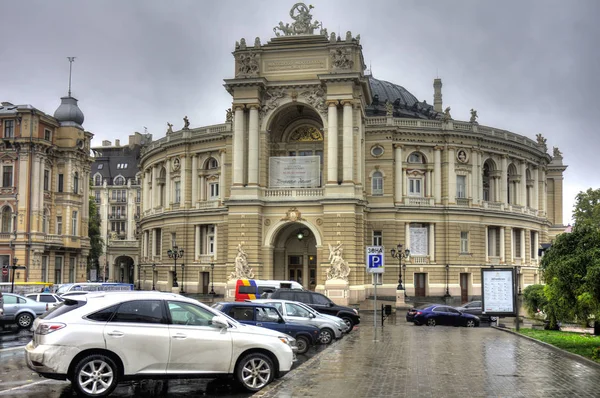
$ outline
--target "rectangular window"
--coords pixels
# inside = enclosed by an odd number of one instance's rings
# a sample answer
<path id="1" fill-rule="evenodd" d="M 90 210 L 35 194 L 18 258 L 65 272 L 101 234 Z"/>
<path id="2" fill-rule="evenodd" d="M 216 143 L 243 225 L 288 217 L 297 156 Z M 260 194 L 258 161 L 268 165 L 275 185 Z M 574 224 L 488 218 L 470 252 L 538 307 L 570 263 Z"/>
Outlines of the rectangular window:
<path id="1" fill-rule="evenodd" d="M 59 284 L 63 283 L 62 279 L 63 257 L 57 256 L 55 258 L 55 273 L 54 282 L 55 284 Z"/>
<path id="2" fill-rule="evenodd" d="M 3 166 L 2 186 L 5 187 L 12 187 L 13 181 L 13 166 L 5 166 L 7 165 Z"/>
<path id="3" fill-rule="evenodd" d="M 14 138 L 14 120 L 5 120 L 4 123 L 4 138 Z"/>
<path id="4" fill-rule="evenodd" d="M 171 247 L 174 247 L 176 244 L 176 233 L 171 233 Z"/>
<path id="5" fill-rule="evenodd" d="M 513 233 L 514 251 L 514 257 L 517 258 L 521 258 L 521 249 L 523 242 L 521 242 L 521 230 L 519 229 L 513 229 Z"/>
<path id="6" fill-rule="evenodd" d="M 48 141 L 51 141 L 51 130 L 45 129 L 44 134 L 44 139 Z"/>
<path id="7" fill-rule="evenodd" d="M 141 190 L 137 190 L 136 193 L 136 201 L 138 204 L 141 200 Z"/>
<path id="8" fill-rule="evenodd" d="M 457 175 L 456 188 L 456 197 L 459 198 L 466 198 L 466 176 L 463 176 L 459 175 L 458 177 Z"/>
<path id="9" fill-rule="evenodd" d="M 160 228 L 156 228 L 158 229 L 155 229 L 155 236 L 154 255 L 156 256 L 160 256 L 161 250 L 162 231 Z"/>
<path id="10" fill-rule="evenodd" d="M 72 214 L 72 226 L 71 235 L 77 235 L 77 211 L 73 211 Z"/>
<path id="11" fill-rule="evenodd" d="M 409 178 L 408 181 L 408 192 L 409 196 L 422 196 L 422 179 Z"/>
<path id="12" fill-rule="evenodd" d="M 207 254 L 214 254 L 215 250 L 215 226 L 213 225 L 209 225 L 207 229 Z"/>
<path id="13" fill-rule="evenodd" d="M 96 190 L 95 193 L 95 202 L 99 204 L 101 203 L 101 194 L 99 190 Z"/>
<path id="14" fill-rule="evenodd" d="M 383 246 L 382 243 L 382 231 L 373 231 L 373 246 Z"/>
<path id="15" fill-rule="evenodd" d="M 47 191 L 49 190 L 50 174 L 49 170 L 44 170 L 44 180 L 43 182 L 44 190 Z"/>
<path id="16" fill-rule="evenodd" d="M 56 221 L 56 231 L 57 235 L 62 235 L 62 222 L 63 224 L 62 216 L 57 216 Z"/>
<path id="17" fill-rule="evenodd" d="M 58 173 L 58 192 L 63 192 L 64 186 L 64 176 L 61 172 L 59 175 Z"/>
<path id="18" fill-rule="evenodd" d="M 48 256 L 42 256 L 41 267 L 41 276 L 42 282 L 48 282 Z"/>
<path id="19" fill-rule="evenodd" d="M 176 181 L 175 184 L 175 194 L 174 203 L 180 203 L 181 199 L 181 185 L 180 181 Z"/>
<path id="20" fill-rule="evenodd" d="M 463 253 L 467 253 L 469 252 L 468 243 L 468 232 L 461 231 L 460 236 L 460 252 Z"/>
<path id="21" fill-rule="evenodd" d="M 218 198 L 219 196 L 219 184 L 217 183 L 211 183 L 210 186 L 210 198 L 213 199 Z"/>

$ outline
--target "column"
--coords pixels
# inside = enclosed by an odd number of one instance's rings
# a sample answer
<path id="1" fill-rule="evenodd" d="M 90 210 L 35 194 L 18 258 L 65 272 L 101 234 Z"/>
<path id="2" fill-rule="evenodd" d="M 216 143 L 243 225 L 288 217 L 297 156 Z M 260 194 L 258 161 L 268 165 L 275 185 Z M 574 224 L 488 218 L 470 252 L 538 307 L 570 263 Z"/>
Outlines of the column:
<path id="1" fill-rule="evenodd" d="M 157 165 L 152 166 L 152 171 L 151 200 L 150 198 L 151 208 L 153 209 L 157 206 L 158 202 L 157 197 L 158 191 L 159 191 L 156 179 L 157 179 Z"/>
<path id="2" fill-rule="evenodd" d="M 166 209 L 171 207 L 171 191 L 172 187 L 171 182 L 171 163 L 169 158 L 168 157 L 165 163 L 166 172 L 165 191 L 165 203 L 164 208 Z"/>
<path id="3" fill-rule="evenodd" d="M 352 183 L 354 175 L 353 171 L 354 160 L 353 139 L 354 141 L 353 132 L 353 126 L 352 103 L 346 100 L 343 104 L 343 179 L 343 183 Z"/>
<path id="4" fill-rule="evenodd" d="M 357 162 L 356 179 L 357 183 L 363 185 L 364 174 L 363 170 L 365 165 L 364 156 L 365 151 L 364 148 L 364 138 L 363 123 L 361 109 L 359 103 L 355 107 L 355 111 L 354 113 L 356 117 L 357 123 L 356 129 L 357 133 L 356 135 L 357 139 L 357 157 L 356 155 Z"/>
<path id="5" fill-rule="evenodd" d="M 194 261 L 198 260 L 200 255 L 200 225 L 195 225 L 195 231 L 194 244 L 195 242 L 194 249 Z"/>
<path id="6" fill-rule="evenodd" d="M 328 101 L 328 118 L 327 141 L 327 183 L 337 184 L 338 178 L 338 124 L 337 105 L 338 101 Z"/>
<path id="7" fill-rule="evenodd" d="M 426 172 L 425 187 L 425 193 L 427 198 L 433 197 L 432 196 L 432 172 L 431 170 L 427 170 Z"/>
<path id="8" fill-rule="evenodd" d="M 408 248 L 410 251 L 410 222 L 405 222 L 405 248 Z"/>
<path id="9" fill-rule="evenodd" d="M 541 205 L 541 209 L 545 215 L 547 212 L 547 200 L 546 183 L 547 185 L 546 176 L 546 171 L 542 170 L 541 191 L 542 198 Z"/>
<path id="10" fill-rule="evenodd" d="M 32 154 L 33 158 L 33 166 L 32 181 L 30 181 L 30 190 L 38 189 L 40 187 L 39 172 L 39 168 L 40 164 L 39 159 L 35 154 Z M 39 195 L 34 195 L 32 192 L 32 208 L 34 212 L 39 211 Z M 68 178 L 72 178 L 70 174 L 68 174 L 64 177 Z M 72 189 L 67 192 L 71 193 Z M 24 199 L 23 197 L 19 199 Z M 38 229 L 33 229 L 36 230 Z"/>
<path id="11" fill-rule="evenodd" d="M 441 203 L 442 182 L 441 173 L 442 173 L 441 166 L 441 147 L 434 147 L 434 177 L 433 181 L 434 187 L 434 193 L 435 203 L 437 204 Z"/>
<path id="12" fill-rule="evenodd" d="M 514 232 L 513 228 L 508 228 L 509 237 L 510 241 L 510 263 L 514 265 L 515 251 Z"/>
<path id="13" fill-rule="evenodd" d="M 187 199 L 186 190 L 187 192 L 187 177 L 186 166 L 187 168 L 186 162 L 187 158 L 185 154 L 180 158 L 181 172 L 181 206 L 184 207 L 189 207 L 189 202 Z"/>
<path id="14" fill-rule="evenodd" d="M 235 118 L 234 125 L 233 146 L 234 154 L 232 162 L 233 162 L 233 186 L 242 186 L 244 182 L 243 174 L 244 170 L 244 119 L 243 105 L 235 106 Z"/>
<path id="15" fill-rule="evenodd" d="M 448 148 L 447 158 L 448 164 L 448 203 L 456 203 L 456 183 L 455 162 L 455 158 L 454 154 L 455 154 L 454 148 Z"/>
<path id="16" fill-rule="evenodd" d="M 503 203 L 507 203 L 508 186 L 507 167 L 507 160 L 508 162 L 507 156 L 502 156 L 501 161 L 501 175 L 500 180 L 501 178 L 500 184 L 501 188 L 500 197 L 499 201 Z"/>
<path id="17" fill-rule="evenodd" d="M 531 204 L 533 209 L 539 209 L 539 168 L 535 167 L 533 170 L 533 174 L 534 184 L 533 191 L 532 204 Z"/>
<path id="18" fill-rule="evenodd" d="M 520 229 L 520 244 L 521 242 L 520 249 L 520 257 L 523 265 L 524 264 L 525 264 L 526 253 L 525 236 L 525 229 Z"/>
<path id="19" fill-rule="evenodd" d="M 397 144 L 396 144 L 394 149 L 395 151 L 395 169 L 394 173 L 395 181 L 395 202 L 400 204 L 403 200 L 402 193 L 403 166 L 402 155 L 402 146 Z"/>
<path id="20" fill-rule="evenodd" d="M 430 222 L 429 227 L 429 239 L 428 244 L 429 248 L 428 249 L 429 253 L 430 263 L 435 263 L 435 224 Z"/>
<path id="21" fill-rule="evenodd" d="M 142 211 L 144 211 L 148 210 L 148 179 L 149 179 L 147 170 L 143 172 L 142 183 Z"/>
<path id="22" fill-rule="evenodd" d="M 488 240 L 489 232 L 489 227 L 487 226 L 485 226 L 485 260 L 486 264 L 489 263 L 489 244 Z"/>
<path id="23" fill-rule="evenodd" d="M 220 162 L 219 167 L 220 165 L 219 186 L 219 194 L 220 198 L 224 198 L 225 180 L 225 160 L 226 152 L 224 149 L 220 150 Z"/>
<path id="24" fill-rule="evenodd" d="M 197 170 L 198 162 L 198 158 L 197 154 L 193 154 L 195 155 L 192 155 L 192 184 L 191 188 L 192 192 L 191 199 L 191 207 L 194 208 L 196 207 L 198 190 L 197 186 L 198 182 L 198 174 Z"/>
<path id="25" fill-rule="evenodd" d="M 502 227 L 500 229 L 500 238 L 499 236 L 500 242 L 500 254 L 499 252 L 500 259 L 500 263 L 504 263 L 506 258 L 505 253 L 505 229 L 506 228 Z"/>
<path id="26" fill-rule="evenodd" d="M 203 201 L 207 200 L 206 189 L 206 178 L 203 174 L 200 178 L 200 200 Z"/>
<path id="27" fill-rule="evenodd" d="M 538 266 L 539 264 L 539 233 L 540 232 L 536 231 L 534 233 L 534 242 L 532 243 L 533 245 L 533 250 L 535 262 Z"/>
<path id="28" fill-rule="evenodd" d="M 249 118 L 249 127 L 248 150 L 248 185 L 254 186 L 258 186 L 259 164 L 259 132 L 258 109 L 258 105 L 253 104 L 250 105 Z"/>
<path id="29" fill-rule="evenodd" d="M 520 167 L 521 165 L 521 170 L 520 191 L 520 205 L 525 206 L 527 205 L 527 165 L 525 161 L 522 161 Z"/>
<path id="30" fill-rule="evenodd" d="M 472 151 L 471 156 L 472 165 L 471 180 L 471 192 L 472 204 L 479 204 L 479 192 L 480 192 L 478 184 L 479 184 L 479 179 L 478 177 L 479 173 L 479 169 L 478 165 L 479 157 L 477 151 Z"/>
<path id="31" fill-rule="evenodd" d="M 304 254 L 303 257 L 303 268 L 302 283 L 303 287 L 308 288 L 309 286 L 309 277 L 308 254 Z"/>
<path id="32" fill-rule="evenodd" d="M 153 228 L 151 237 L 152 241 L 151 241 L 149 246 L 150 250 L 150 256 L 149 256 L 151 260 L 153 259 L 156 252 L 156 246 L 155 248 L 156 242 L 156 229 Z"/>
<path id="33" fill-rule="evenodd" d="M 44 168 L 45 162 L 44 158 L 40 157 L 39 164 L 40 168 L 39 172 L 40 180 L 40 184 L 38 185 L 40 188 L 38 192 L 39 196 L 39 207 L 42 215 L 44 211 L 44 191 L 43 187 L 44 177 Z M 88 182 L 83 184 L 84 190 L 84 198 L 88 198 L 86 194 L 86 190 L 89 186 L 89 179 L 86 179 L 85 172 L 83 177 L 82 182 Z M 83 209 L 87 208 L 85 201 L 84 204 Z M 85 214 L 84 212 L 84 216 L 87 217 Z M 43 226 L 42 229 L 43 231 Z"/>

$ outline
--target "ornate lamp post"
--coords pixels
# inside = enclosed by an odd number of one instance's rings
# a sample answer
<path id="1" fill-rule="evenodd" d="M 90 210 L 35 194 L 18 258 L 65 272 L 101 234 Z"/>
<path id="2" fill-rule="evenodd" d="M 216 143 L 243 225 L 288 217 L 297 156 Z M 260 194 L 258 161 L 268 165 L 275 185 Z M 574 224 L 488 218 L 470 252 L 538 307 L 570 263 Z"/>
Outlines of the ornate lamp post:
<path id="1" fill-rule="evenodd" d="M 517 289 L 516 306 L 516 330 L 519 331 L 520 329 L 520 300 L 522 292 L 521 291 L 520 278 L 521 268 L 520 266 L 516 266 L 516 285 Z"/>
<path id="2" fill-rule="evenodd" d="M 211 286 L 211 290 L 209 294 L 211 295 L 215 295 L 216 294 L 214 290 L 214 264 L 212 261 L 210 265 L 211 267 L 211 279 L 212 281 Z"/>
<path id="3" fill-rule="evenodd" d="M 402 269 L 406 270 L 405 269 L 406 265 L 403 266 L 403 260 L 407 259 L 410 255 L 410 251 L 408 248 L 403 251 L 403 244 L 398 244 L 396 249 L 391 249 L 390 251 L 392 258 L 398 259 L 399 265 L 399 276 L 397 290 L 405 290 L 402 283 Z M 405 298 L 406 296 L 406 292 L 404 292 Z"/>
<path id="4" fill-rule="evenodd" d="M 155 290 L 155 280 L 154 276 L 155 276 L 156 265 L 154 264 L 152 264 L 152 290 Z"/>
<path id="5" fill-rule="evenodd" d="M 174 260 L 174 265 L 173 282 L 172 287 L 179 287 L 177 280 L 177 269 L 176 271 L 177 263 L 177 259 L 183 257 L 184 251 L 183 249 L 179 249 L 177 245 L 174 245 L 173 248 L 168 250 L 167 253 L 169 258 Z"/>
<path id="6" fill-rule="evenodd" d="M 14 293 L 14 283 L 15 275 L 17 267 L 18 258 L 17 257 L 13 257 L 12 262 L 13 264 L 11 268 L 12 272 L 11 279 L 11 293 Z"/>
<path id="7" fill-rule="evenodd" d="M 181 277 L 182 279 L 180 293 L 185 293 L 184 288 L 184 263 L 182 263 L 181 266 Z"/>

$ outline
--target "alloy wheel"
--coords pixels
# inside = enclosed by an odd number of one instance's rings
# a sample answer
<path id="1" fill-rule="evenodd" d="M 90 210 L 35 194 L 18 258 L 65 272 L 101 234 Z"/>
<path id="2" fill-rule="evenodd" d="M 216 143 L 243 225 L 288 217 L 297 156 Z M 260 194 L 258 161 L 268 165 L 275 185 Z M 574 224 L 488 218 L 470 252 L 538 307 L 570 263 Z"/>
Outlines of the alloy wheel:
<path id="1" fill-rule="evenodd" d="M 330 344 L 333 340 L 333 336 L 332 332 L 328 329 L 324 329 L 320 331 L 319 338 L 322 344 Z"/>
<path id="2" fill-rule="evenodd" d="M 245 387 L 253 391 L 257 391 L 269 383 L 272 377 L 272 365 L 268 358 L 262 355 L 251 356 L 247 359 L 245 359 L 241 368 L 241 372 L 240 379 L 244 386 Z"/>
<path id="3" fill-rule="evenodd" d="M 95 358 L 83 365 L 77 375 L 77 381 L 82 391 L 91 396 L 100 396 L 106 394 L 107 390 L 110 389 L 114 379 L 114 369 L 107 362 L 100 358 Z"/>
<path id="4" fill-rule="evenodd" d="M 475 321 L 472 319 L 468 319 L 466 323 L 466 327 L 475 327 Z"/>
<path id="5" fill-rule="evenodd" d="M 31 315 L 27 313 L 24 313 L 19 315 L 17 320 L 19 327 L 23 328 L 27 328 L 31 326 L 33 319 Z"/>
<path id="6" fill-rule="evenodd" d="M 436 324 L 436 320 L 433 318 L 429 318 L 427 321 L 427 325 L 430 326 L 435 326 Z"/>

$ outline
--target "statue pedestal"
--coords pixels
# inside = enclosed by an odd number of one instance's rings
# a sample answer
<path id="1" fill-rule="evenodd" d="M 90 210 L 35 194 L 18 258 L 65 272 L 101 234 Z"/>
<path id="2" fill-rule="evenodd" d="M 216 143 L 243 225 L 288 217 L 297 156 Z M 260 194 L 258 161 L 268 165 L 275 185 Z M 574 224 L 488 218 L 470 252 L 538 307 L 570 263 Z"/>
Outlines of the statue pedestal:
<path id="1" fill-rule="evenodd" d="M 405 290 L 396 290 L 396 309 L 398 310 L 402 310 L 410 308 L 410 304 L 409 306 L 405 301 Z"/>
<path id="2" fill-rule="evenodd" d="M 339 305 L 348 306 L 349 304 L 349 285 L 348 281 L 341 279 L 333 279 L 325 281 L 325 295 L 329 298 L 335 303 Z"/>
<path id="3" fill-rule="evenodd" d="M 235 295 L 236 287 L 238 279 L 230 279 L 232 280 L 228 280 L 226 284 L 225 293 L 224 297 L 225 301 L 235 301 Z"/>

